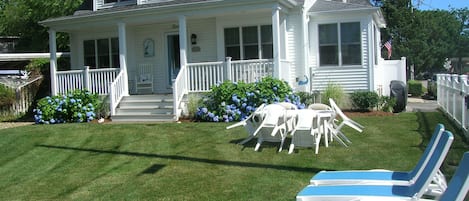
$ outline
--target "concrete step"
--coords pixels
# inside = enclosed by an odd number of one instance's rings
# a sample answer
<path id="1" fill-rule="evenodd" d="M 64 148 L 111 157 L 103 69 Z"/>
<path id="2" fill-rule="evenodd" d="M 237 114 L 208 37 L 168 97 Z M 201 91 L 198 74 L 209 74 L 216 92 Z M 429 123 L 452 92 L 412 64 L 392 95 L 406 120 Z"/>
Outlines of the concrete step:
<path id="1" fill-rule="evenodd" d="M 162 114 L 167 115 L 172 115 L 173 111 L 173 109 L 172 108 L 168 109 L 152 109 L 140 108 L 136 108 L 124 109 L 120 108 L 116 110 L 116 115 L 158 115 Z"/>
<path id="2" fill-rule="evenodd" d="M 161 95 L 160 94 L 156 95 L 133 95 L 124 97 L 116 109 L 116 113 L 111 119 L 116 122 L 162 122 L 167 121 L 169 122 L 174 121 L 173 107 L 173 103 L 172 94 L 165 94 Z"/>
<path id="3" fill-rule="evenodd" d="M 175 121 L 174 116 L 175 115 L 165 115 L 161 114 L 163 115 L 117 115 L 113 117 L 112 116 L 112 121 L 115 122 L 173 122 Z"/>

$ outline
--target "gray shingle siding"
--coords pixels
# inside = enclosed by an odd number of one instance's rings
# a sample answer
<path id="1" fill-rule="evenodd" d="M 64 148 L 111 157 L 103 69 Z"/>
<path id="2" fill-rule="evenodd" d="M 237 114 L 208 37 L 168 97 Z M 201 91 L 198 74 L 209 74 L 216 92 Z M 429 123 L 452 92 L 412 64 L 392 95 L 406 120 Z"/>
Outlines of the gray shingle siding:
<path id="1" fill-rule="evenodd" d="M 373 6 L 366 0 L 346 0 L 345 4 L 342 0 L 317 0 L 314 4 L 309 11 L 312 12 L 334 11 L 343 10 L 361 9 L 368 8 L 373 8 Z"/>

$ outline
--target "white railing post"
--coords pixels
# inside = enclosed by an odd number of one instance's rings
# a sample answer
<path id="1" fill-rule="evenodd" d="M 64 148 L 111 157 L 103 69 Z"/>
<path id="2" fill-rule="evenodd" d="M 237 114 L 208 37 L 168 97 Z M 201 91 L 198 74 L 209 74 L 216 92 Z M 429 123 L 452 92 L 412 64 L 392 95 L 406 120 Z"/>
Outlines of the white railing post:
<path id="1" fill-rule="evenodd" d="M 83 73 L 83 89 L 85 89 L 89 91 L 91 91 L 90 80 L 90 75 L 89 66 L 85 66 Z"/>
<path id="2" fill-rule="evenodd" d="M 468 116 L 468 102 L 466 102 L 468 95 L 468 91 L 466 91 L 466 87 L 468 79 L 468 75 L 460 75 L 460 81 L 461 99 L 461 106 L 462 112 L 461 123 L 465 131 L 466 130 L 467 130 L 469 125 Z"/>
<path id="3" fill-rule="evenodd" d="M 224 80 L 232 80 L 232 66 L 231 59 L 233 58 L 229 57 L 226 57 L 225 60 L 224 65 L 225 69 L 224 76 Z"/>
<path id="4" fill-rule="evenodd" d="M 115 107 L 116 109 L 115 104 L 116 104 L 113 97 L 115 96 L 115 89 L 113 87 L 113 83 L 111 83 L 113 82 L 109 83 L 109 87 L 110 89 L 109 94 L 110 106 L 110 110 L 111 116 L 114 116 L 115 114 Z"/>
<path id="5" fill-rule="evenodd" d="M 456 93 L 459 87 L 458 83 L 459 75 L 455 74 L 453 74 L 452 77 L 452 91 L 451 89 L 452 95 L 452 111 L 451 111 L 453 118 L 457 119 L 456 114 L 456 104 L 458 93 Z"/>
<path id="6" fill-rule="evenodd" d="M 449 109 L 450 95 L 451 79 L 451 75 L 449 74 L 448 73 L 445 77 L 445 91 L 444 95 L 445 99 L 445 109 L 448 113 Z"/>

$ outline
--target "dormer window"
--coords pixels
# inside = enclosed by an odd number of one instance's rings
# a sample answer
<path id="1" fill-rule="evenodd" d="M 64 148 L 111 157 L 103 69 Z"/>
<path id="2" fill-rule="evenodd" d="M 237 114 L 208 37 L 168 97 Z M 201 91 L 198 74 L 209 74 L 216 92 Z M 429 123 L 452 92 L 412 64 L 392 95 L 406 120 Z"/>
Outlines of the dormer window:
<path id="1" fill-rule="evenodd" d="M 116 3 L 128 1 L 132 1 L 130 0 L 104 0 L 104 3 Z"/>

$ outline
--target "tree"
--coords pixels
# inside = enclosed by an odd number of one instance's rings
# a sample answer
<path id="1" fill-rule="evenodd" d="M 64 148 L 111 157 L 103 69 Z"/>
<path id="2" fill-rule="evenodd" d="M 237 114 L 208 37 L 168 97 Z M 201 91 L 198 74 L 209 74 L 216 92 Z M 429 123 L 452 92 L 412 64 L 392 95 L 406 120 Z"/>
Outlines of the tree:
<path id="1" fill-rule="evenodd" d="M 431 72 L 440 71 L 443 66 L 445 58 L 451 57 L 454 53 L 455 47 L 458 42 L 454 40 L 458 35 L 458 30 L 459 24 L 456 18 L 450 12 L 441 10 L 425 11 L 420 11 L 413 8 L 411 0 L 388 0 L 384 2 L 382 9 L 388 25 L 387 29 L 383 31 L 383 42 L 393 37 L 393 58 L 399 58 L 403 56 L 407 57 L 408 65 L 415 67 L 415 73 L 430 71 Z"/>
<path id="2" fill-rule="evenodd" d="M 19 36 L 20 38 L 17 48 L 18 51 L 33 51 L 48 52 L 48 36 L 47 29 L 38 24 L 38 22 L 49 18 L 70 15 L 82 4 L 83 0 L 14 0 L 0 0 L 0 35 L 6 35 Z M 59 52 L 60 51 L 68 50 L 67 44 L 69 43 L 66 35 L 59 33 L 57 43 Z"/>
<path id="3" fill-rule="evenodd" d="M 465 8 L 457 9 L 453 9 L 452 8 L 451 13 L 455 16 L 459 23 L 458 29 L 458 33 L 459 33 L 456 40 L 457 41 L 457 45 L 456 45 L 454 57 L 458 58 L 458 63 L 454 66 L 459 73 L 464 73 L 462 68 L 463 66 L 462 58 L 465 57 L 469 57 L 469 10 L 466 6 Z"/>

